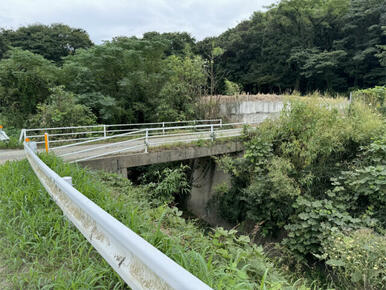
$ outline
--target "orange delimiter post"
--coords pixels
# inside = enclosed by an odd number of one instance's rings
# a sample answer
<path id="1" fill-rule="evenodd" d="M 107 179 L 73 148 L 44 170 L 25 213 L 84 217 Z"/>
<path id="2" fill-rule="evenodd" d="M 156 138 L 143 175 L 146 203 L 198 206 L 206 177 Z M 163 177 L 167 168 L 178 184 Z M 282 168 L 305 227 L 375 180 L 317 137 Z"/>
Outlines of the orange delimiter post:
<path id="1" fill-rule="evenodd" d="M 45 147 L 47 154 L 49 150 L 48 139 L 48 134 L 46 133 L 44 134 L 45 142 Z"/>

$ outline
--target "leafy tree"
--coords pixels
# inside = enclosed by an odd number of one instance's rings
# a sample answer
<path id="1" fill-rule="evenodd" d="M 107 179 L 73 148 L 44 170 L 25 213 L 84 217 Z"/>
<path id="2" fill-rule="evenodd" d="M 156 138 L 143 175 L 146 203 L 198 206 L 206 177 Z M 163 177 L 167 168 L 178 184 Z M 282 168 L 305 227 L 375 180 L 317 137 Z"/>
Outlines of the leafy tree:
<path id="1" fill-rule="evenodd" d="M 6 119 L 8 126 L 22 127 L 30 114 L 36 113 L 36 105 L 45 101 L 50 93 L 49 88 L 54 87 L 58 80 L 58 68 L 53 64 L 39 55 L 19 49 L 12 49 L 7 53 L 9 58 L 5 58 L 0 61 L 0 112 Z"/>
<path id="2" fill-rule="evenodd" d="M 217 85 L 219 81 L 218 77 L 218 73 L 216 69 L 215 68 L 215 59 L 217 59 L 222 55 L 224 54 L 224 50 L 220 47 L 215 44 L 215 41 L 213 37 L 210 37 L 205 39 L 201 42 L 197 44 L 197 50 L 204 59 L 206 59 L 209 64 L 209 66 L 207 72 L 209 79 L 210 95 L 214 95 L 216 88 L 217 90 Z"/>
<path id="3" fill-rule="evenodd" d="M 378 49 L 378 45 L 385 45 L 386 41 L 386 37 L 383 33 L 382 26 L 386 26 L 386 3 L 382 0 L 351 0 L 350 6 L 348 12 L 342 19 L 344 24 L 341 31 L 341 38 L 335 41 L 335 48 L 345 50 L 349 57 L 348 61 L 344 63 L 345 69 L 353 81 L 352 86 L 361 88 L 370 87 L 378 84 L 383 85 L 386 81 L 386 76 L 385 69 L 381 67 L 379 60 L 377 57 Z"/>
<path id="4" fill-rule="evenodd" d="M 91 47 L 93 44 L 89 38 L 88 34 L 83 29 L 73 28 L 63 24 L 53 24 L 49 26 L 45 25 L 37 24 L 24 27 L 21 27 L 15 31 L 11 30 L 2 30 L 0 33 L 0 38 L 6 39 L 9 45 L 10 46 L 17 47 L 41 55 L 47 59 L 55 62 L 60 63 L 63 57 L 75 53 L 77 49 Z"/>
<path id="5" fill-rule="evenodd" d="M 333 89 L 338 89 L 340 83 L 345 81 L 340 76 L 341 71 L 339 68 L 347 54 L 344 50 L 330 51 L 324 51 L 322 52 L 317 49 L 311 49 L 295 52 L 294 52 L 289 59 L 290 62 L 295 63 L 299 70 L 299 74 L 308 80 L 308 88 L 316 88 L 321 87 L 328 91 L 333 92 Z"/>
<path id="6" fill-rule="evenodd" d="M 225 94 L 228 95 L 235 95 L 240 94 L 241 90 L 239 85 L 236 83 L 232 82 L 227 79 L 225 79 Z"/>
<path id="7" fill-rule="evenodd" d="M 165 72 L 168 76 L 168 79 L 161 91 L 159 97 L 159 103 L 156 109 L 157 120 L 167 121 L 170 120 L 177 120 L 190 119 L 194 118 L 195 110 L 195 104 L 200 96 L 202 96 L 205 90 L 206 84 L 206 77 L 204 65 L 204 61 L 199 56 L 189 57 L 184 57 L 170 56 L 165 62 Z"/>
<path id="8" fill-rule="evenodd" d="M 63 66 L 63 78 L 66 88 L 78 94 L 82 103 L 91 107 L 100 120 L 108 122 L 131 122 L 135 121 L 142 122 L 151 120 L 154 115 L 154 108 L 157 101 L 159 92 L 164 84 L 165 76 L 161 73 L 165 47 L 163 43 L 158 41 L 150 41 L 133 38 L 120 37 L 101 45 L 93 47 L 87 50 L 80 50 L 75 55 L 67 57 Z M 108 103 L 113 114 L 109 115 L 101 111 L 100 104 Z"/>
<path id="9" fill-rule="evenodd" d="M 167 56 L 175 55 L 180 56 L 185 56 L 191 52 L 191 50 L 195 48 L 195 40 L 190 34 L 186 32 L 182 32 L 164 33 L 161 34 L 157 32 L 148 32 L 143 35 L 144 40 L 165 42 L 166 45 L 165 54 Z"/>
<path id="10" fill-rule="evenodd" d="M 2 59 L 5 53 L 9 48 L 8 46 L 9 46 L 7 39 L 1 34 L 0 35 L 0 60 Z"/>
<path id="11" fill-rule="evenodd" d="M 65 125 L 68 126 L 78 126 L 95 124 L 96 118 L 88 107 L 76 103 L 76 99 L 73 93 L 64 91 L 63 87 L 61 86 L 50 89 L 50 95 L 45 102 L 37 105 L 37 113 L 31 118 L 30 122 L 31 126 L 42 127 L 60 127 Z"/>

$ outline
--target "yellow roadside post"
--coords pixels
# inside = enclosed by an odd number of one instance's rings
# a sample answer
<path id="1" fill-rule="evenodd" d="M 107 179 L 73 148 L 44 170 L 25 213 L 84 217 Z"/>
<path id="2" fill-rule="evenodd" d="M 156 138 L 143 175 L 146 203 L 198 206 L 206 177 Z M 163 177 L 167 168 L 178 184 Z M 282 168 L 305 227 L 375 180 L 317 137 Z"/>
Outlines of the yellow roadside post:
<path id="1" fill-rule="evenodd" d="M 45 143 L 45 147 L 47 154 L 49 150 L 49 144 L 48 133 L 45 133 L 44 135 Z"/>

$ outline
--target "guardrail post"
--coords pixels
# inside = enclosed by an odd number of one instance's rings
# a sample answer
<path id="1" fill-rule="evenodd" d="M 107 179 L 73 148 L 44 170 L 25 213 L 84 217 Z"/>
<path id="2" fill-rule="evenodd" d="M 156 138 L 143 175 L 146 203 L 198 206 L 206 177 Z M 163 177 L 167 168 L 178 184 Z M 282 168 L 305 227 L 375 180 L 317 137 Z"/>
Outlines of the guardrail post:
<path id="1" fill-rule="evenodd" d="M 211 141 L 213 142 L 215 138 L 214 127 L 212 124 L 210 128 L 210 133 Z"/>
<path id="2" fill-rule="evenodd" d="M 103 125 L 104 137 L 105 139 L 107 136 L 106 125 Z"/>
<path id="3" fill-rule="evenodd" d="M 48 133 L 46 133 L 44 134 L 45 142 L 45 147 L 47 154 L 49 151 L 49 137 Z"/>
<path id="4" fill-rule="evenodd" d="M 218 120 L 220 121 L 220 127 L 222 127 L 223 126 L 222 119 Z"/>
<path id="5" fill-rule="evenodd" d="M 37 154 L 37 143 L 35 142 L 28 142 L 28 145 L 35 154 Z"/>
<path id="6" fill-rule="evenodd" d="M 148 129 L 146 129 L 145 134 L 145 142 L 144 140 L 145 146 L 145 153 L 148 153 Z"/>
<path id="7" fill-rule="evenodd" d="M 162 129 L 163 135 L 165 135 L 165 131 L 164 126 L 165 128 L 165 122 L 162 122 L 162 126 L 163 130 Z"/>
<path id="8" fill-rule="evenodd" d="M 63 178 L 66 182 L 72 186 L 73 185 L 72 181 L 72 177 L 70 176 L 64 176 Z"/>

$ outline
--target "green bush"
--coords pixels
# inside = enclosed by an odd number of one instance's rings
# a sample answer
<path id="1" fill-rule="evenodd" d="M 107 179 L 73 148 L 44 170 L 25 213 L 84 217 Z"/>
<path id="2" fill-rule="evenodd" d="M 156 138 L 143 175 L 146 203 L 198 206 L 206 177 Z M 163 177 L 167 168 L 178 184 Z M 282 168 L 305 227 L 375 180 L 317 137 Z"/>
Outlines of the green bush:
<path id="1" fill-rule="evenodd" d="M 361 221 L 350 216 L 345 206 L 341 204 L 336 204 L 327 199 L 319 200 L 308 200 L 300 196 L 293 205 L 296 210 L 296 214 L 291 217 L 290 223 L 285 226 L 288 236 L 283 240 L 283 244 L 286 246 L 301 259 L 305 256 L 309 258 L 312 255 L 322 254 L 323 251 L 321 245 L 327 241 L 331 235 L 342 230 L 349 230 L 358 228 L 361 223 Z"/>
<path id="2" fill-rule="evenodd" d="M 358 90 L 353 93 L 353 99 L 354 101 L 359 100 L 369 105 L 379 111 L 383 114 L 385 115 L 386 113 L 386 102 L 385 104 L 386 96 L 386 86 L 376 86 L 373 88 L 366 89 L 360 90 Z"/>
<path id="3" fill-rule="evenodd" d="M 154 205 L 159 206 L 163 204 L 171 204 L 175 199 L 177 195 L 180 198 L 189 194 L 190 185 L 187 179 L 186 171 L 190 168 L 182 165 L 178 168 L 172 169 L 166 168 L 161 171 L 152 172 L 152 179 L 156 181 L 146 183 L 146 179 L 144 180 L 146 196 L 148 201 Z"/>
<path id="4" fill-rule="evenodd" d="M 334 188 L 326 194 L 336 203 L 344 204 L 353 216 L 365 218 L 368 220 L 375 219 L 377 223 L 373 226 L 379 226 L 381 231 L 386 228 L 386 214 L 385 210 L 386 206 L 386 135 L 383 135 L 367 146 L 362 148 L 360 154 L 354 161 L 350 169 L 342 172 L 340 176 L 332 179 Z"/>
<path id="5" fill-rule="evenodd" d="M 74 94 L 64 90 L 63 86 L 61 86 L 50 89 L 51 94 L 48 99 L 48 101 L 37 105 L 37 114 L 30 119 L 30 123 L 32 127 L 52 127 L 75 126 L 90 125 L 96 123 L 96 117 L 87 106 L 76 103 L 76 100 Z"/>
<path id="6" fill-rule="evenodd" d="M 220 163 L 232 176 L 231 186 L 220 193 L 217 197 L 217 202 L 224 217 L 234 223 L 246 222 L 260 225 L 260 233 L 265 236 L 278 237 L 288 236 L 283 242 L 294 254 L 301 258 L 307 257 L 313 259 L 313 254 L 322 254 L 322 243 L 334 231 L 354 229 L 362 226 L 383 227 L 384 211 L 384 166 L 376 162 L 384 152 L 375 153 L 376 147 L 381 151 L 379 141 L 369 145 L 375 139 L 385 133 L 384 121 L 380 115 L 364 104 L 357 102 L 345 107 L 338 104 L 334 101 L 318 98 L 304 98 L 291 101 L 284 109 L 279 119 L 266 121 L 246 138 L 244 157 L 236 159 L 224 158 Z M 367 147 L 374 151 L 366 153 L 372 161 L 358 167 Z M 344 174 L 352 170 L 350 179 Z"/>
<path id="7" fill-rule="evenodd" d="M 344 289 L 384 289 L 386 284 L 386 236 L 382 236 L 375 233 L 368 229 L 361 229 L 347 234 L 335 233 L 324 246 L 325 255 L 323 257 L 326 261 L 327 265 L 331 266 L 334 271 L 335 281 L 337 288 Z"/>
<path id="8" fill-rule="evenodd" d="M 227 79 L 224 80 L 225 84 L 225 94 L 228 95 L 232 96 L 240 94 L 241 90 L 240 85 L 237 84 L 237 83 L 230 81 Z"/>

